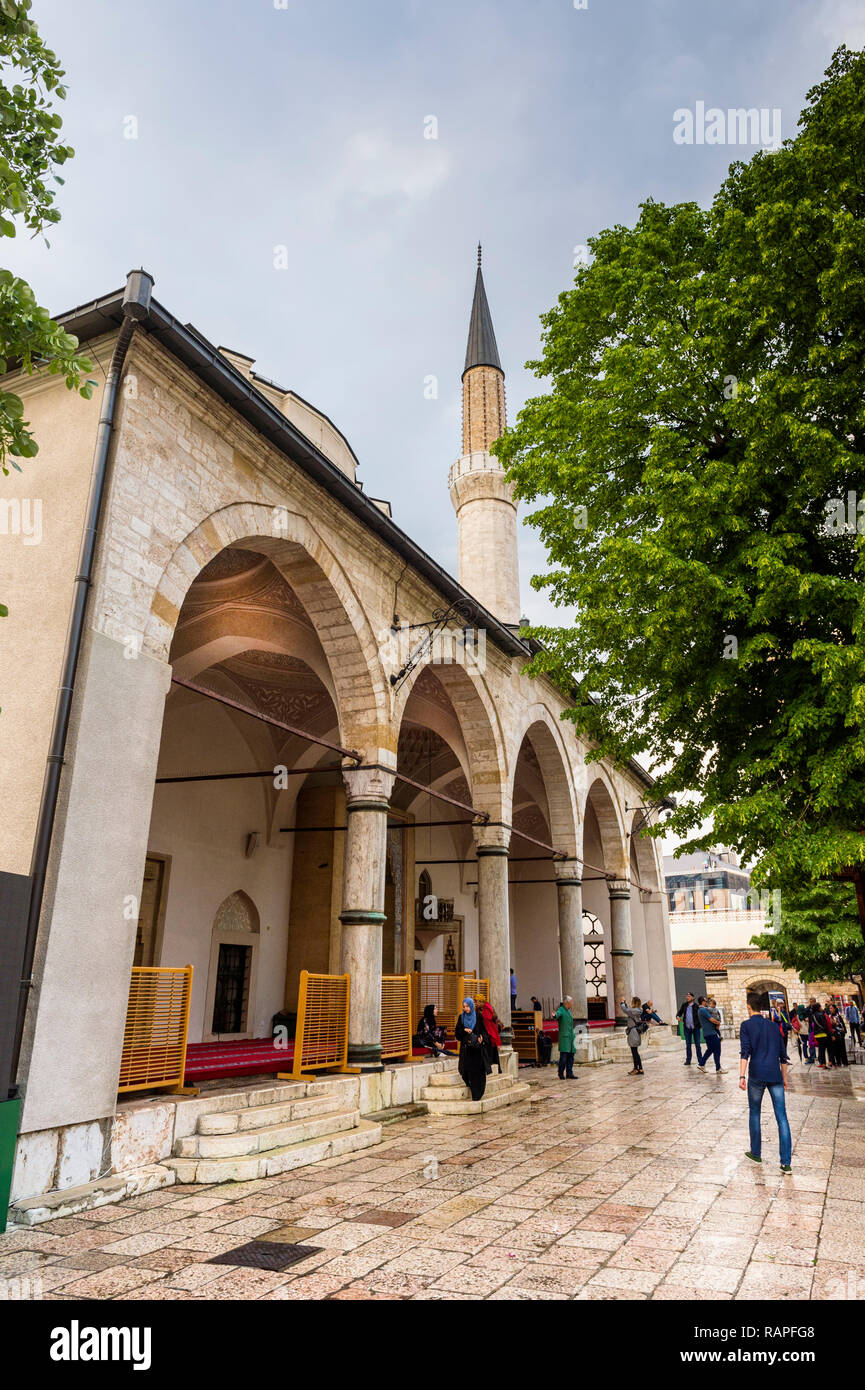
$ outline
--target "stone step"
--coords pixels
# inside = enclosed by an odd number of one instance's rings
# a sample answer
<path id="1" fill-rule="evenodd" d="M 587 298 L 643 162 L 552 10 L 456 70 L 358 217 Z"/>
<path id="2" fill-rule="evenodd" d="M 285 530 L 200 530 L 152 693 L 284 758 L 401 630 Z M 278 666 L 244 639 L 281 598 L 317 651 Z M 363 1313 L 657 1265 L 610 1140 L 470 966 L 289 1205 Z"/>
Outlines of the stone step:
<path id="1" fill-rule="evenodd" d="M 325 1113 L 277 1124 L 226 1134 L 197 1134 L 178 1140 L 175 1145 L 175 1157 L 186 1159 L 240 1158 L 260 1154 L 301 1141 L 316 1139 L 329 1134 L 353 1128 L 359 1119 L 359 1111 L 354 1109 L 340 1110 L 330 1106 Z"/>
<path id="2" fill-rule="evenodd" d="M 339 1096 L 329 1095 L 309 1097 L 302 1093 L 298 1098 L 227 1112 L 208 1113 L 200 1116 L 198 1122 L 198 1133 L 202 1135 L 223 1135 L 252 1130 L 288 1122 L 293 1120 L 330 1113 L 340 1108 Z"/>
<path id="3" fill-rule="evenodd" d="M 509 1088 L 485 1095 L 480 1101 L 472 1101 L 468 1090 L 464 1088 L 462 1098 L 444 1099 L 425 1099 L 429 1116 L 440 1118 L 475 1116 L 530 1099 L 532 1087 L 525 1083 L 512 1082 Z"/>
<path id="4" fill-rule="evenodd" d="M 455 1078 L 459 1081 L 459 1072 L 457 1066 L 451 1065 L 442 1070 L 431 1075 L 429 1081 L 429 1086 L 446 1086 L 454 1083 Z"/>
<path id="5" fill-rule="evenodd" d="M 306 1139 L 247 1157 L 189 1158 L 174 1158 L 164 1161 L 175 1173 L 177 1183 L 215 1184 L 225 1182 L 242 1182 L 273 1176 L 333 1157 L 341 1156 L 368 1148 L 381 1142 L 382 1125 L 359 1120 L 353 1127 L 340 1132 L 331 1132 L 314 1139 Z"/>
<path id="6" fill-rule="evenodd" d="M 451 1072 L 438 1077 L 431 1078 L 430 1085 L 425 1088 L 421 1095 L 424 1100 L 440 1100 L 457 1099 L 469 1094 L 468 1089 L 457 1072 Z M 499 1075 L 495 1073 L 486 1077 L 486 1095 L 497 1094 L 515 1085 L 514 1078 L 508 1075 Z"/>

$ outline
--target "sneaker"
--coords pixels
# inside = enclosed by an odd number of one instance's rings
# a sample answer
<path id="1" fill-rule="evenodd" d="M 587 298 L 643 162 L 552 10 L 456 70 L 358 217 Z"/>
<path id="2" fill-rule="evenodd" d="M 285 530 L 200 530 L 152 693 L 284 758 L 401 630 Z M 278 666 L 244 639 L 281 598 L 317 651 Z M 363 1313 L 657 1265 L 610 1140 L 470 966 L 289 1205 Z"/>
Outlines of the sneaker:
<path id="1" fill-rule="evenodd" d="M 687 1067 L 691 1065 L 691 1063 L 686 1061 L 682 1064 Z"/>
<path id="2" fill-rule="evenodd" d="M 698 1064 L 698 1072 L 701 1074 L 705 1074 L 705 1064 Z"/>
<path id="3" fill-rule="evenodd" d="M 716 1074 L 728 1074 L 729 1069 L 721 1067 L 716 1069 Z"/>
<path id="4" fill-rule="evenodd" d="M 762 1161 L 761 1157 L 755 1155 L 749 1151 L 745 1151 L 745 1157 L 756 1163 L 761 1163 Z"/>
<path id="5" fill-rule="evenodd" d="M 792 1174 L 792 1166 L 790 1165 L 780 1164 L 780 1171 L 784 1174 Z"/>

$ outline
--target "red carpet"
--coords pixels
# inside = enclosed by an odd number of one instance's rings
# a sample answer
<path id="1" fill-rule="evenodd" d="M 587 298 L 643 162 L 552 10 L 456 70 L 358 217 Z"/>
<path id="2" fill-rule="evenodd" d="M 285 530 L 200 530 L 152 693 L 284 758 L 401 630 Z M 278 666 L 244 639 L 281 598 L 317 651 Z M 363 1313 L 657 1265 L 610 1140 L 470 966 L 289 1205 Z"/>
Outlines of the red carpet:
<path id="1" fill-rule="evenodd" d="M 229 1042 L 215 1042 L 189 1045 L 187 1050 L 185 1080 L 188 1085 L 207 1079 L 258 1074 L 271 1074 L 291 1070 L 294 1051 L 293 1041 L 289 1041 L 285 1047 L 276 1048 L 270 1037 Z M 544 1022 L 544 1031 L 556 1037 L 558 1030 L 556 1020 Z M 591 1020 L 588 1025 L 590 1029 L 612 1027 L 611 1021 Z M 425 1056 L 423 1051 L 415 1049 L 414 1056 Z"/>
<path id="2" fill-rule="evenodd" d="M 189 1045 L 187 1049 L 185 1080 L 188 1085 L 206 1079 L 253 1074 L 272 1073 L 291 1070 L 294 1050 L 293 1042 L 289 1041 L 286 1047 L 275 1048 L 270 1037 L 232 1042 L 215 1042 Z"/>

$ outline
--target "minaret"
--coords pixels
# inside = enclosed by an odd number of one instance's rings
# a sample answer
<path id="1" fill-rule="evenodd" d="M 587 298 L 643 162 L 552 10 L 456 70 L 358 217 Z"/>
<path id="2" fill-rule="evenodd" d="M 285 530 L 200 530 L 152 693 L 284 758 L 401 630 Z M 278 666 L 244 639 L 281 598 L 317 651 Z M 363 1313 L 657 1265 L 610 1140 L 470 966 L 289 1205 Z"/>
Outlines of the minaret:
<path id="1" fill-rule="evenodd" d="M 506 426 L 504 380 L 482 276 L 481 247 L 479 243 L 477 271 L 463 375 L 463 454 L 450 470 L 449 488 L 458 523 L 458 575 L 460 584 L 504 624 L 519 625 L 520 605 L 516 522 L 517 512 L 512 485 L 506 481 L 501 463 L 489 451 Z"/>

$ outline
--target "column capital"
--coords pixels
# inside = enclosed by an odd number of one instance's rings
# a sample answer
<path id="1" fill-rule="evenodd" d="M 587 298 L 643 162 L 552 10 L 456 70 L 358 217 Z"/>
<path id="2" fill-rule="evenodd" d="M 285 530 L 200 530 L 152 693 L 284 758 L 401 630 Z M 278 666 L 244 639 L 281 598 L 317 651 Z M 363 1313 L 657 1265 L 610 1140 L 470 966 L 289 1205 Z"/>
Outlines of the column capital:
<path id="1" fill-rule="evenodd" d="M 343 764 L 342 773 L 349 812 L 354 809 L 387 810 L 394 783 L 394 773 L 381 765 L 355 767 Z"/>
<path id="2" fill-rule="evenodd" d="M 630 882 L 627 878 L 608 880 L 607 886 L 610 899 L 628 899 L 630 896 Z"/>
<path id="3" fill-rule="evenodd" d="M 486 855 L 507 855 L 509 847 L 511 832 L 509 828 L 499 823 L 473 824 L 472 829 L 476 851 L 479 857 Z"/>
<path id="4" fill-rule="evenodd" d="M 583 862 L 579 859 L 569 859 L 567 860 L 558 860 L 553 863 L 555 877 L 558 882 L 564 885 L 570 884 L 579 886 L 582 882 Z"/>

